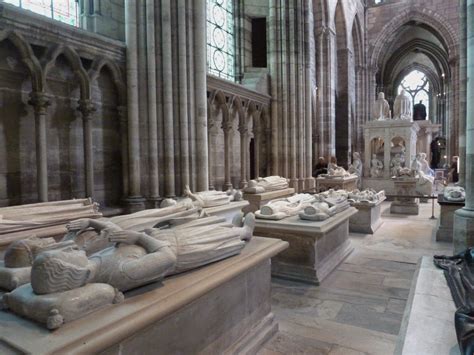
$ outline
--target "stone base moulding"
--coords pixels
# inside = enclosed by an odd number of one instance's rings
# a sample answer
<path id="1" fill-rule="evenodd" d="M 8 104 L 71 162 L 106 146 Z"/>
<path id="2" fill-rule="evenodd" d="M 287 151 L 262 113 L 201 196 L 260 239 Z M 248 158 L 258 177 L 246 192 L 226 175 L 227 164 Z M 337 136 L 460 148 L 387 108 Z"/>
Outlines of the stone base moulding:
<path id="1" fill-rule="evenodd" d="M 205 208 L 203 209 L 208 215 L 213 216 L 221 217 L 225 218 L 227 222 L 231 222 L 236 214 L 240 212 L 249 205 L 249 202 L 245 200 L 241 201 L 237 201 L 228 203 L 230 204 L 220 206 Z"/>
<path id="2" fill-rule="evenodd" d="M 385 199 L 384 197 L 374 205 L 359 203 L 351 204 L 359 211 L 355 215 L 350 218 L 349 225 L 349 231 L 353 233 L 374 234 L 377 229 L 383 224 L 381 217 L 381 211 L 382 203 Z"/>
<path id="3" fill-rule="evenodd" d="M 52 332 L 37 324 L 6 311 L 0 311 L 0 353 L 22 354 L 27 353 L 44 354 L 59 353 L 76 354 L 97 353 L 108 354 L 131 353 L 153 354 L 200 353 L 212 354 L 233 353 L 256 354 L 278 329 L 271 311 L 271 258 L 288 247 L 288 243 L 279 240 L 255 237 L 243 250 L 241 254 L 187 273 L 167 278 L 161 283 L 156 283 L 125 293 L 125 302 L 111 306 L 74 321 Z"/>
<path id="4" fill-rule="evenodd" d="M 436 235 L 436 241 L 453 242 L 453 237 L 454 229 L 453 231 L 454 219 L 454 212 L 459 209 L 463 208 L 465 204 L 464 202 L 457 202 L 449 201 L 445 200 L 443 195 L 441 193 L 438 197 L 438 202 L 441 208 L 440 211 L 440 216 L 438 220 L 437 230 Z"/>
<path id="5" fill-rule="evenodd" d="M 294 187 L 281 190 L 273 191 L 263 193 L 255 194 L 243 193 L 243 199 L 248 201 L 251 204 L 243 209 L 244 213 L 255 212 L 259 210 L 260 208 L 271 200 L 282 198 L 293 195 L 295 191 Z"/>
<path id="6" fill-rule="evenodd" d="M 279 221 L 261 220 L 256 221 L 255 233 L 264 237 L 281 239 L 289 242 L 289 248 L 272 259 L 272 276 L 319 285 L 326 276 L 332 271 L 352 252 L 353 248 L 349 239 L 349 219 L 357 213 L 357 208 L 352 207 L 324 221 L 317 222 L 301 220 L 297 215 Z"/>

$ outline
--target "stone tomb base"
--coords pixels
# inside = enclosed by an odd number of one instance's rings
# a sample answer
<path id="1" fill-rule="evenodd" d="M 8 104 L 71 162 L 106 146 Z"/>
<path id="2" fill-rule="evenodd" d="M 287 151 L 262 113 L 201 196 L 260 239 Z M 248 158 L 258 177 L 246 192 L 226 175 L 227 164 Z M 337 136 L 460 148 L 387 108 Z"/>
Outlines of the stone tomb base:
<path id="1" fill-rule="evenodd" d="M 205 208 L 203 209 L 208 215 L 213 216 L 221 217 L 225 218 L 227 222 L 232 222 L 234 216 L 240 212 L 249 205 L 249 202 L 245 200 L 241 201 L 237 201 L 228 203 L 230 204 L 220 206 Z"/>
<path id="2" fill-rule="evenodd" d="M 358 210 L 357 214 L 351 217 L 349 223 L 349 231 L 355 233 L 374 234 L 377 229 L 383 224 L 381 217 L 381 208 L 382 202 L 386 199 L 385 198 L 379 201 L 375 204 L 356 203 L 351 205 Z"/>
<path id="3" fill-rule="evenodd" d="M 402 197 L 405 196 L 412 196 L 416 195 L 416 186 L 417 178 L 393 178 L 394 183 L 395 185 L 396 195 L 401 196 L 396 198 L 391 204 L 390 211 L 392 214 L 419 215 L 419 202 L 418 198 L 408 197 Z"/>
<path id="4" fill-rule="evenodd" d="M 347 177 L 339 177 L 335 178 L 319 177 L 316 180 L 316 191 L 319 192 L 325 191 L 330 189 L 339 190 L 353 191 L 353 190 L 357 189 L 357 185 L 358 177 L 356 176 L 351 176 Z"/>
<path id="5" fill-rule="evenodd" d="M 257 219 L 255 233 L 265 237 L 282 239 L 289 243 L 289 248 L 272 259 L 272 276 L 319 285 L 321 281 L 345 259 L 353 249 L 348 238 L 349 228 L 349 219 L 357 213 L 357 209 L 350 207 L 350 208 L 322 222 L 305 221 L 296 216 L 290 217 L 279 221 L 261 220 Z"/>
<path id="6" fill-rule="evenodd" d="M 260 208 L 271 200 L 288 197 L 295 193 L 295 188 L 288 188 L 282 190 L 272 191 L 263 193 L 255 194 L 243 193 L 243 199 L 248 201 L 251 204 L 243 209 L 244 213 L 255 212 L 259 210 Z"/>
<path id="7" fill-rule="evenodd" d="M 0 311 L 0 354 L 48 353 L 75 354 L 101 353 L 106 354 L 221 354 L 226 353 L 255 354 L 278 329 L 271 311 L 270 293 L 271 283 L 271 267 L 270 258 L 287 248 L 288 244 L 279 240 L 256 237 L 245 247 L 240 255 L 179 275 L 167 278 L 161 283 L 152 284 L 126 293 L 124 302 L 101 310 L 67 324 L 52 332 L 38 324 L 5 311 Z"/>
<path id="8" fill-rule="evenodd" d="M 454 202 L 445 200 L 443 195 L 441 193 L 438 197 L 438 202 L 441 207 L 440 213 L 440 217 L 438 221 L 436 236 L 436 241 L 442 241 L 451 242 L 453 241 L 454 213 L 455 211 L 464 207 L 465 203 L 463 202 Z"/>

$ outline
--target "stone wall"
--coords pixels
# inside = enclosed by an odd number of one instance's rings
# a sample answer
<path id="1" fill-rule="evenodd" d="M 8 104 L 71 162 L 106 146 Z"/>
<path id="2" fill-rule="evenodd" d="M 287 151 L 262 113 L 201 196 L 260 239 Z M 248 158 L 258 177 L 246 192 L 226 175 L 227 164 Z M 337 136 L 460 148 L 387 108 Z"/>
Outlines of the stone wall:
<path id="1" fill-rule="evenodd" d="M 122 70 L 124 63 L 124 48 L 121 43 L 109 40 L 12 6 L 0 4 L 0 129 L 0 206 L 50 200 L 91 197 L 104 205 L 118 205 L 125 194 L 123 168 L 124 161 L 122 151 L 124 144 L 126 149 L 126 132 L 121 128 L 120 109 L 124 104 L 124 81 Z"/>
<path id="2" fill-rule="evenodd" d="M 81 27 L 89 31 L 115 39 L 123 41 L 125 40 L 125 15 L 124 0 L 83 0 L 80 2 L 81 12 L 80 17 Z"/>

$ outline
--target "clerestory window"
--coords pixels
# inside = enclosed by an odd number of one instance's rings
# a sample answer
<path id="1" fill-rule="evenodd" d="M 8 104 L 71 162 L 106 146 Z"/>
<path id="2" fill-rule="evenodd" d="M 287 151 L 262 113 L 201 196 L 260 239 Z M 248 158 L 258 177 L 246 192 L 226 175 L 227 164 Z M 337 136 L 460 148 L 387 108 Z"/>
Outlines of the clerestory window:
<path id="1" fill-rule="evenodd" d="M 235 50 L 234 29 L 233 0 L 207 0 L 207 65 L 209 73 L 228 80 L 235 81 Z"/>
<path id="2" fill-rule="evenodd" d="M 6 3 L 12 4 L 24 9 L 68 24 L 77 27 L 79 26 L 78 11 L 78 0 L 0 0 Z"/>

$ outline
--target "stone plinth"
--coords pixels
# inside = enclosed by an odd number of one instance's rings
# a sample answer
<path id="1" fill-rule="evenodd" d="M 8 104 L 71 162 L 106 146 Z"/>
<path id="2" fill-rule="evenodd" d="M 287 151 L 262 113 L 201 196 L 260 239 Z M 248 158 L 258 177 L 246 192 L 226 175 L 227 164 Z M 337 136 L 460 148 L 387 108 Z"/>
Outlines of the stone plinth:
<path id="1" fill-rule="evenodd" d="M 319 285 L 322 280 L 344 260 L 353 249 L 348 238 L 349 226 L 349 218 L 357 213 L 357 209 L 350 207 L 350 208 L 324 221 L 317 222 L 302 220 L 297 216 L 290 217 L 279 221 L 257 220 L 255 232 L 259 235 L 271 238 L 277 238 L 287 241 L 290 245 L 287 250 L 272 259 L 272 275 L 288 279 Z"/>
<path id="2" fill-rule="evenodd" d="M 244 193 L 243 195 L 243 199 L 248 201 L 251 204 L 243 209 L 244 213 L 255 212 L 259 210 L 260 208 L 271 200 L 275 199 L 282 198 L 293 195 L 295 192 L 295 188 L 288 188 L 286 189 L 256 194 Z"/>
<path id="3" fill-rule="evenodd" d="M 355 233 L 374 234 L 377 229 L 383 224 L 381 217 L 381 206 L 383 201 L 385 201 L 385 197 L 374 204 L 362 203 L 356 203 L 350 204 L 358 210 L 357 214 L 351 217 L 349 223 L 349 231 Z"/>
<path id="4" fill-rule="evenodd" d="M 288 244 L 279 240 L 255 237 L 243 250 L 241 254 L 190 272 L 168 278 L 161 283 L 156 283 L 125 293 L 125 302 L 104 309 L 68 324 L 53 332 L 48 331 L 44 327 L 5 311 L 0 311 L 0 353 L 28 353 L 43 354 L 47 353 L 80 354 L 102 353 L 109 354 L 135 353 L 176 354 L 206 353 L 211 354 L 234 353 L 256 353 L 261 347 L 278 329 L 271 312 L 270 291 L 270 258 L 287 248 Z"/>
<path id="5" fill-rule="evenodd" d="M 391 204 L 390 212 L 394 214 L 417 215 L 419 214 L 419 203 L 418 198 L 408 197 L 402 197 L 405 196 L 413 196 L 417 195 L 416 188 L 417 178 L 392 178 L 395 186 L 396 195 L 401 196 L 396 198 Z"/>
<path id="6" fill-rule="evenodd" d="M 331 189 L 338 190 L 340 189 L 348 191 L 352 191 L 357 189 L 357 184 L 358 176 L 349 176 L 351 177 L 336 178 L 332 178 L 318 177 L 316 180 L 316 191 L 319 192 L 325 191 Z"/>
<path id="7" fill-rule="evenodd" d="M 442 270 L 434 265 L 431 257 L 423 257 L 413 280 L 398 339 L 395 354 L 400 355 L 441 354 L 460 355 L 454 324 L 454 315 L 456 308 Z"/>
<path id="8" fill-rule="evenodd" d="M 394 183 L 390 177 L 389 179 L 383 178 L 379 178 L 363 177 L 362 182 L 362 189 L 372 189 L 378 192 L 384 190 L 387 195 L 392 195 L 396 194 L 395 186 Z"/>
<path id="9" fill-rule="evenodd" d="M 228 203 L 230 204 L 220 206 L 205 208 L 203 209 L 208 215 L 213 216 L 224 217 L 227 222 L 231 222 L 235 215 L 242 211 L 245 207 L 249 206 L 249 202 L 245 200 L 241 201 L 237 201 Z"/>
<path id="10" fill-rule="evenodd" d="M 441 193 L 438 197 L 438 202 L 441 208 L 440 213 L 440 217 L 438 221 L 436 236 L 436 241 L 440 241 L 453 242 L 453 233 L 454 213 L 455 211 L 464 207 L 464 202 L 455 202 L 446 200 Z"/>

